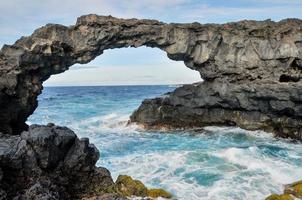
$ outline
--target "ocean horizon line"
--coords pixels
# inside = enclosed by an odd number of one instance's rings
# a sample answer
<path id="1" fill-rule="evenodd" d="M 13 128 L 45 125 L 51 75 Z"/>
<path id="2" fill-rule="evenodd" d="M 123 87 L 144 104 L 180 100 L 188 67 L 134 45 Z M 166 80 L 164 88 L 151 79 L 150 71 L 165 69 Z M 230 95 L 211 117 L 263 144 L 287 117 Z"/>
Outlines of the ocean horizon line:
<path id="1" fill-rule="evenodd" d="M 115 87 L 132 86 L 175 86 L 188 85 L 185 83 L 183 84 L 126 84 L 122 85 L 124 84 L 114 85 L 49 85 L 43 86 L 44 88 L 57 87 Z"/>

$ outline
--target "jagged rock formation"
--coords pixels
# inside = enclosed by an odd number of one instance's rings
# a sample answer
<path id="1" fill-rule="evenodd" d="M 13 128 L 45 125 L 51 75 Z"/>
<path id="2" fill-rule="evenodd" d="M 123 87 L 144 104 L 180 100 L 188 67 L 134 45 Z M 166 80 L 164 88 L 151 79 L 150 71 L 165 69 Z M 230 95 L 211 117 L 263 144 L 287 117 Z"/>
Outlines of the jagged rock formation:
<path id="1" fill-rule="evenodd" d="M 37 97 L 41 92 L 43 82 L 53 74 L 60 73 L 66 70 L 74 63 L 87 63 L 107 49 L 126 47 L 132 46 L 137 47 L 142 45 L 159 48 L 167 52 L 168 57 L 174 60 L 182 60 L 189 68 L 199 71 L 201 76 L 205 81 L 197 86 L 190 86 L 179 89 L 168 97 L 145 102 L 131 117 L 132 121 L 142 123 L 149 126 L 164 125 L 173 126 L 177 124 L 184 126 L 194 125 L 198 126 L 215 124 L 228 125 L 237 125 L 243 128 L 271 130 L 282 135 L 301 139 L 301 96 L 299 92 L 301 87 L 302 47 L 302 21 L 297 19 L 289 19 L 278 22 L 266 21 L 244 21 L 219 25 L 215 24 L 202 25 L 198 23 L 186 24 L 167 24 L 153 20 L 121 19 L 92 15 L 79 17 L 74 26 L 66 26 L 50 24 L 38 29 L 30 36 L 21 38 L 13 45 L 5 45 L 0 53 L 0 131 L 11 134 L 17 134 L 28 128 L 25 122 L 27 118 L 37 107 Z"/>
<path id="2" fill-rule="evenodd" d="M 8 200 L 12 199 L 17 200 L 94 200 L 125 200 L 129 197 L 143 197 L 146 199 L 154 199 L 158 197 L 172 198 L 171 194 L 162 189 L 148 189 L 143 183 L 128 176 L 120 175 L 114 183 L 109 171 L 106 168 L 94 166 L 99 158 L 99 152 L 93 144 L 90 144 L 87 138 L 79 139 L 73 131 L 65 127 L 60 127 L 53 124 L 48 124 L 47 126 L 39 125 L 31 125 L 28 131 L 24 131 L 19 135 L 0 134 L 0 200 Z"/>
<path id="3" fill-rule="evenodd" d="M 53 200 L 58 199 L 79 199 L 92 196 L 104 196 L 109 195 L 112 197 L 106 199 L 126 199 L 119 195 L 119 194 L 108 170 L 104 168 L 94 166 L 99 157 L 99 152 L 93 144 L 89 144 L 89 139 L 79 139 L 70 129 L 49 124 L 47 126 L 33 125 L 28 130 L 17 136 L 13 136 L 5 134 L 0 134 L 0 199 L 32 200 L 49 199 Z"/>
<path id="4" fill-rule="evenodd" d="M 284 137 L 288 137 L 302 140 L 302 104 L 301 100 L 302 94 L 301 86 L 291 83 L 282 84 L 259 82 L 254 83 L 236 84 L 216 80 L 215 81 L 186 85 L 177 89 L 171 93 L 159 98 L 145 100 L 137 110 L 131 116 L 132 121 L 137 121 L 144 124 L 146 128 L 187 128 L 211 125 L 223 125 L 238 126 L 250 130 L 263 130 L 275 133 L 279 136 Z"/>
<path id="5" fill-rule="evenodd" d="M 143 45 L 162 49 L 170 59 L 183 61 L 187 67 L 199 71 L 204 82 L 181 87 L 166 96 L 144 101 L 137 111 L 131 116 L 131 121 L 143 124 L 147 127 L 186 127 L 210 125 L 235 125 L 248 129 L 262 129 L 275 132 L 280 136 L 302 139 L 302 83 L 302 20 L 290 19 L 278 22 L 266 21 L 244 21 L 220 25 L 214 24 L 201 25 L 197 23 L 189 24 L 167 24 L 153 20 L 121 19 L 92 15 L 79 17 L 75 26 L 66 26 L 50 24 L 38 29 L 30 36 L 21 38 L 13 45 L 5 45 L 0 52 L 0 133 L 0 184 L 0 199 L 81 199 L 123 199 L 109 173 L 106 169 L 94 167 L 99 156 L 98 151 L 85 139 L 79 140 L 71 130 L 53 125 L 28 127 L 24 122 L 37 106 L 37 97 L 43 89 L 42 83 L 52 75 L 63 72 L 76 63 L 87 63 L 107 49 L 126 47 L 138 47 Z M 164 192 L 158 189 L 147 192 L 155 196 Z"/>

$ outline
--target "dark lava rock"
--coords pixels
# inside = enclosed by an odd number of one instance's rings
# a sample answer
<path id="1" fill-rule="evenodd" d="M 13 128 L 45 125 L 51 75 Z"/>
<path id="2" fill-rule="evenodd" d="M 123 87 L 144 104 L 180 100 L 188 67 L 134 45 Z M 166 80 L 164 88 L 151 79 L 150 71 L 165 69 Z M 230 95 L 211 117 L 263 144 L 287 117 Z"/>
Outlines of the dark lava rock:
<path id="1" fill-rule="evenodd" d="M 211 125 L 236 125 L 249 129 L 260 129 L 271 130 L 280 135 L 301 139 L 301 117 L 298 113 L 301 109 L 302 98 L 295 92 L 301 90 L 302 64 L 302 21 L 298 19 L 288 19 L 277 22 L 269 21 L 245 21 L 223 24 L 167 24 L 154 20 L 120 19 L 109 16 L 86 15 L 79 18 L 74 26 L 65 26 L 54 24 L 49 24 L 34 31 L 31 36 L 21 38 L 14 45 L 5 45 L 0 52 L 0 131 L 7 134 L 18 134 L 27 129 L 26 119 L 37 108 L 37 97 L 42 91 L 42 83 L 52 75 L 63 72 L 76 63 L 87 63 L 103 53 L 106 49 L 143 46 L 156 47 L 166 52 L 168 57 L 174 60 L 183 61 L 187 67 L 198 71 L 205 82 L 194 89 L 194 85 L 178 89 L 176 93 L 166 98 L 163 107 L 160 99 L 145 101 L 132 117 L 132 121 L 149 125 L 157 124 L 158 126 L 176 124 L 186 127 L 193 125 L 202 126 L 206 124 Z M 44 167 L 52 164 L 53 160 L 48 163 L 43 163 Z M 222 87 L 219 94 L 216 87 Z M 253 95 L 254 88 L 258 92 Z M 176 104 L 178 109 L 174 110 Z"/>
<path id="2" fill-rule="evenodd" d="M 300 86 L 294 83 L 277 84 L 273 83 L 266 83 L 240 84 L 232 84 L 228 82 L 214 81 L 216 82 L 209 82 L 205 81 L 194 85 L 186 85 L 177 89 L 163 97 L 145 100 L 137 110 L 131 115 L 131 121 L 141 123 L 147 128 L 171 128 L 196 127 L 212 125 L 221 125 L 238 126 L 245 129 L 252 130 L 256 130 L 260 129 L 265 131 L 272 132 L 281 137 L 287 137 L 302 140 L 302 103 L 301 99 L 302 95 L 302 91 Z"/>
<path id="3" fill-rule="evenodd" d="M 21 135 L 16 136 L 1 134 L 0 137 L 0 199 L 30 200 L 51 199 L 77 199 L 110 193 L 118 195 L 115 188 L 115 185 L 108 170 L 100 167 L 96 167 L 95 164 L 99 157 L 99 153 L 95 146 L 89 143 L 88 139 L 79 139 L 69 128 L 52 125 L 45 126 L 35 125 L 31 125 L 28 131 L 24 131 Z"/>
<path id="4" fill-rule="evenodd" d="M 0 133 L 0 193 L 0 199 L 79 199 L 84 198 L 107 199 L 122 199 L 107 169 L 94 167 L 100 152 L 86 139 L 79 139 L 71 130 L 51 124 L 44 126 L 35 125 L 28 127 L 25 122 L 38 106 L 37 98 L 43 88 L 42 83 L 52 75 L 64 72 L 75 63 L 87 63 L 103 53 L 107 49 L 145 46 L 156 47 L 166 52 L 168 57 L 173 60 L 184 61 L 186 66 L 199 72 L 204 82 L 181 87 L 163 97 L 145 100 L 131 117 L 131 121 L 143 124 L 147 127 L 199 127 L 209 125 L 233 125 L 252 130 L 260 129 L 275 132 L 278 136 L 302 139 L 302 80 L 302 21 L 297 19 L 289 19 L 278 22 L 266 21 L 245 21 L 223 24 L 167 24 L 154 20 L 120 19 L 109 16 L 86 15 L 79 18 L 74 26 L 65 26 L 54 24 L 49 24 L 34 31 L 31 36 L 21 38 L 12 45 L 4 45 L 0 52 Z M 156 195 L 163 191 L 153 190 L 151 195 Z"/>

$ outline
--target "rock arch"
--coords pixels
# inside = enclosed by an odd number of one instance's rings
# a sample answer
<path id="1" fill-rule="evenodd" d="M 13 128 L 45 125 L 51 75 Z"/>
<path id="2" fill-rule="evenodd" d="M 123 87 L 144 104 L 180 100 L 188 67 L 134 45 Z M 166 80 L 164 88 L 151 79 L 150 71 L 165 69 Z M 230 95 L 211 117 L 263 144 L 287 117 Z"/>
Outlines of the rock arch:
<path id="1" fill-rule="evenodd" d="M 301 82 L 287 83 L 279 83 L 280 76 L 286 74 L 290 75 L 301 76 L 302 58 L 301 54 L 302 28 L 302 21 L 297 19 L 289 19 L 278 22 L 266 21 L 244 21 L 220 25 L 214 24 L 202 25 L 198 23 L 186 24 L 167 24 L 154 20 L 120 19 L 109 16 L 86 15 L 78 18 L 76 24 L 68 27 L 55 24 L 49 24 L 36 30 L 31 36 L 21 38 L 12 45 L 5 45 L 0 53 L 0 131 L 5 133 L 17 134 L 28 127 L 25 123 L 27 117 L 37 108 L 37 97 L 42 91 L 42 83 L 52 75 L 63 72 L 76 63 L 86 63 L 102 54 L 104 50 L 131 46 L 135 47 L 144 46 L 155 47 L 165 51 L 170 59 L 183 61 L 187 67 L 199 71 L 207 86 L 201 86 L 201 90 L 189 92 L 200 96 L 198 100 L 188 97 L 184 99 L 178 98 L 177 103 L 170 101 L 170 105 L 183 104 L 182 100 L 196 105 L 191 111 L 184 107 L 193 116 L 199 118 L 203 116 L 196 113 L 197 108 L 204 109 L 208 112 L 213 111 L 218 108 L 222 111 L 228 111 L 232 109 L 238 113 L 229 114 L 230 119 L 224 120 L 223 113 L 217 114 L 218 118 L 214 124 L 235 124 L 248 129 L 258 128 L 270 130 L 266 127 L 272 127 L 275 122 L 270 121 L 268 126 L 263 125 L 248 127 L 249 122 L 258 120 L 263 121 L 265 117 L 286 117 L 295 122 L 289 125 L 301 125 L 301 116 L 295 107 L 300 106 L 301 99 L 299 95 Z M 264 87 L 263 91 L 273 89 L 272 98 L 268 100 L 265 95 L 244 95 L 254 87 L 259 88 Z M 207 124 L 199 120 L 187 122 L 182 117 L 165 121 L 172 125 L 178 120 L 182 121 L 188 125 Z M 212 104 L 204 99 L 213 95 L 217 97 Z M 132 120 L 146 122 L 137 114 Z M 249 115 L 252 112 L 257 112 L 258 117 L 251 119 Z M 278 127 L 283 130 L 283 125 L 279 123 L 272 130 Z M 162 120 L 163 113 L 157 113 L 160 117 L 156 120 Z M 226 90 L 222 90 L 226 85 L 229 89 L 226 95 Z M 197 101 L 207 101 L 199 105 Z M 266 105 L 253 105 L 260 102 Z M 258 97 L 259 101 L 250 102 Z M 161 106 L 157 102 L 153 107 Z M 202 96 L 202 89 L 207 92 Z M 283 89 L 277 89 L 276 84 L 281 87 Z M 242 87 L 248 83 L 249 87 Z M 286 93 L 287 88 L 291 91 Z M 236 101 L 231 100 L 236 97 Z"/>

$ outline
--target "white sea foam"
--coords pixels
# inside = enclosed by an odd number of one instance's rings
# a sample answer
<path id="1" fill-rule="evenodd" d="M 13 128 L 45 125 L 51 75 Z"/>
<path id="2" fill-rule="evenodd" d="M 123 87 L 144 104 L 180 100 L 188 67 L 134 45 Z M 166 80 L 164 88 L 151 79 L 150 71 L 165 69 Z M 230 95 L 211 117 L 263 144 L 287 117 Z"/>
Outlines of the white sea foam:
<path id="1" fill-rule="evenodd" d="M 256 137 L 263 138 L 272 138 L 274 134 L 266 132 L 260 130 L 252 131 L 242 129 L 238 127 L 231 127 L 233 126 L 227 127 L 209 126 L 206 127 L 204 127 L 204 130 L 206 130 L 217 133 L 221 134 L 234 133 L 241 133 L 249 135 Z"/>
<path id="2" fill-rule="evenodd" d="M 187 131 L 183 131 L 173 134 L 164 134 L 153 132 L 142 132 L 137 125 L 127 125 L 130 112 L 137 106 L 128 104 L 128 100 L 119 102 L 114 99 L 116 95 L 109 97 L 107 92 L 98 94 L 91 91 L 82 97 L 88 97 L 88 101 L 71 95 L 65 102 L 56 97 L 52 104 L 40 104 L 36 114 L 28 120 L 34 123 L 41 123 L 54 122 L 59 125 L 64 125 L 72 128 L 81 137 L 88 137 L 97 147 L 100 151 L 101 155 L 98 165 L 106 167 L 111 171 L 114 179 L 120 174 L 126 174 L 141 180 L 149 187 L 160 187 L 172 192 L 177 199 L 184 200 L 254 200 L 263 199 L 271 193 L 281 193 L 284 185 L 302 178 L 301 164 L 302 158 L 302 146 L 300 142 L 296 144 L 286 140 L 275 139 L 272 134 L 259 131 L 246 131 L 242 129 L 233 127 L 205 127 L 209 134 L 193 134 Z M 83 119 L 82 113 L 92 114 L 99 113 L 94 117 Z M 65 98 L 69 93 L 56 94 Z M 120 90 L 127 90 L 125 94 L 132 92 L 127 87 Z M 125 102 L 124 108 L 119 107 L 121 102 Z M 50 99 L 43 99 L 46 103 Z M 103 106 L 105 110 L 98 109 Z M 82 99 L 84 103 L 79 103 Z"/>
<path id="3" fill-rule="evenodd" d="M 293 182 L 301 178 L 302 170 L 295 166 L 287 163 L 286 161 L 275 158 L 265 157 L 258 148 L 257 146 L 251 146 L 247 148 L 238 148 L 232 147 L 220 150 L 209 150 L 204 153 L 211 157 L 216 157 L 224 160 L 225 164 L 233 166 L 222 172 L 220 166 L 214 166 L 212 167 L 206 166 L 199 162 L 188 162 L 195 151 L 173 151 L 145 153 L 142 148 L 142 152 L 123 156 L 110 159 L 110 166 L 113 170 L 113 175 L 115 178 L 119 174 L 128 174 L 143 181 L 150 187 L 162 187 L 170 191 L 180 199 L 186 199 L 193 200 L 206 199 L 239 200 L 244 199 L 249 200 L 262 199 L 273 192 L 282 192 L 283 188 L 283 184 Z M 202 186 L 193 179 L 189 179 L 184 175 L 198 170 L 202 170 L 208 172 L 215 170 L 215 168 L 217 173 L 223 173 L 222 178 L 214 182 L 214 184 L 209 186 Z M 231 131 L 235 132 L 239 130 L 235 130 L 224 128 L 226 132 Z M 175 174 L 175 172 L 179 170 L 182 172 Z"/>
<path id="4" fill-rule="evenodd" d="M 167 152 L 145 153 L 128 155 L 121 158 L 121 157 L 110 159 L 110 163 L 111 167 L 115 169 L 112 174 L 115 179 L 119 174 L 128 174 L 135 178 L 140 180 L 144 182 L 148 187 L 162 187 L 166 189 L 176 195 L 178 199 L 199 199 L 199 194 L 203 192 L 203 188 L 199 186 L 195 181 L 189 182 L 181 175 L 191 171 L 194 166 L 190 166 L 186 165 L 186 161 L 189 153 L 191 153 L 187 151 L 171 151 Z M 184 169 L 179 176 L 175 176 L 175 172 L 180 169 Z"/>
<path id="5" fill-rule="evenodd" d="M 81 121 L 74 124 L 73 127 L 75 127 L 78 129 L 83 130 L 83 129 L 92 133 L 109 132 L 122 133 L 135 132 L 139 127 L 135 124 L 128 124 L 129 119 L 129 115 L 123 115 L 116 113 L 111 113 L 111 114 L 99 116 L 92 117 Z"/>
<path id="6" fill-rule="evenodd" d="M 225 188 L 232 191 L 241 190 L 245 188 L 251 191 L 245 193 L 244 195 L 250 195 L 246 198 L 257 199 L 263 198 L 263 194 L 269 194 L 273 191 L 277 192 L 281 192 L 283 189 L 283 184 L 293 182 L 301 179 L 302 169 L 297 166 L 289 164 L 283 160 L 262 155 L 257 147 L 253 146 L 248 148 L 234 148 L 234 147 L 226 149 L 214 153 L 212 154 L 223 159 L 227 162 L 237 165 L 241 166 L 242 169 L 233 174 L 227 174 L 232 176 L 230 177 L 226 176 L 225 180 L 231 188 Z M 242 179 L 242 183 L 236 185 L 233 180 L 235 176 L 238 179 Z M 245 173 L 251 173 L 252 175 L 247 178 L 241 175 Z M 218 183 L 217 189 L 218 187 L 222 191 L 222 186 Z"/>
<path id="7" fill-rule="evenodd" d="M 161 187 L 173 193 L 178 199 L 193 200 L 214 200 L 218 199 L 223 200 L 249 200 L 262 199 L 273 192 L 278 193 L 282 192 L 284 184 L 290 183 L 301 179 L 302 169 L 295 165 L 287 163 L 287 159 L 280 159 L 264 155 L 256 145 L 243 148 L 235 147 L 226 147 L 222 149 L 218 149 L 210 148 L 205 151 L 199 152 L 196 150 L 177 150 L 167 149 L 163 151 L 159 151 L 142 149 L 133 153 L 128 153 L 124 155 L 114 156 L 107 159 L 101 159 L 98 164 L 109 168 L 115 180 L 119 174 L 126 174 L 142 181 L 149 187 Z M 102 155 L 102 149 L 112 149 L 123 152 L 125 145 L 134 140 L 139 140 L 142 142 L 148 142 L 150 138 L 138 137 L 139 126 L 134 124 L 128 125 L 129 115 L 120 114 L 116 112 L 107 115 L 97 116 L 80 121 L 76 121 L 71 125 L 81 137 L 88 137 L 99 147 Z M 294 159 L 301 159 L 301 145 L 297 144 L 290 144 L 282 140 L 275 140 L 270 133 L 266 133 L 261 131 L 247 131 L 239 128 L 231 127 L 213 127 L 206 127 L 205 130 L 213 132 L 217 137 L 217 141 L 226 140 L 232 133 L 237 134 L 245 134 L 254 138 L 268 142 L 287 149 L 293 151 L 288 157 Z M 197 172 L 196 176 L 199 176 L 198 171 L 208 173 L 216 173 L 222 176 L 209 185 L 201 185 L 197 181 L 194 176 L 188 177 L 187 175 L 193 172 Z M 192 162 L 192 156 L 199 156 L 205 156 L 209 160 Z M 223 163 L 206 164 L 212 158 L 218 158 L 224 161 Z M 203 137 L 196 137 L 202 139 L 208 139 Z"/>
<path id="8" fill-rule="evenodd" d="M 199 170 L 209 171 L 213 169 L 202 166 L 201 163 L 192 163 L 188 162 L 191 155 L 191 151 L 176 151 L 160 152 L 144 153 L 143 150 L 138 154 L 133 154 L 110 159 L 110 166 L 114 170 L 113 175 L 115 178 L 120 174 L 128 174 L 144 182 L 150 187 L 162 187 L 170 191 L 180 199 L 198 200 L 199 199 L 212 199 L 239 200 L 243 199 L 250 200 L 261 199 L 273 192 L 281 192 L 283 188 L 282 184 L 294 181 L 301 175 L 302 171 L 284 162 L 270 159 L 264 159 L 258 156 L 256 147 L 252 147 L 247 149 L 231 148 L 216 152 L 209 152 L 209 156 L 216 156 L 221 158 L 232 164 L 242 166 L 236 170 L 223 171 L 223 177 L 210 186 L 203 186 L 197 183 L 194 179 L 190 180 L 184 175 Z M 175 174 L 179 169 L 181 173 Z"/>
<path id="9" fill-rule="evenodd" d="M 203 163 L 199 162 L 190 162 L 192 155 L 198 155 L 195 151 L 183 150 L 149 151 L 143 149 L 139 152 L 118 156 L 105 160 L 100 160 L 98 164 L 110 168 L 114 179 L 120 174 L 127 174 L 144 182 L 149 187 L 162 187 L 173 193 L 179 199 L 197 200 L 202 199 L 214 200 L 216 199 L 229 200 L 244 199 L 248 200 L 261 199 L 273 192 L 281 192 L 283 189 L 283 184 L 292 182 L 301 179 L 302 170 L 293 165 L 286 163 L 286 161 L 266 156 L 259 150 L 257 146 L 252 146 L 245 148 L 229 147 L 221 150 L 209 149 L 204 153 L 209 157 L 214 157 L 219 158 L 225 161 L 226 169 L 218 164 L 213 166 L 207 166 Z M 131 134 L 137 134 L 139 127 L 135 125 L 126 125 L 129 119 L 129 115 L 122 115 L 118 113 L 112 113 L 104 116 L 97 116 L 77 122 L 76 126 L 81 130 L 89 131 L 93 143 L 100 145 L 100 149 L 116 149 L 116 151 L 123 151 L 123 146 L 132 141 Z M 206 127 L 205 129 L 218 135 L 223 135 L 233 133 L 238 134 L 246 134 L 256 138 L 271 140 L 273 139 L 271 134 L 260 131 L 246 131 L 240 128 L 228 127 Z M 199 170 L 210 173 L 211 171 L 215 173 L 222 174 L 220 179 L 214 181 L 212 185 L 204 186 L 199 184 L 194 177 L 186 177 L 186 175 Z M 94 137 L 100 133 L 114 133 L 116 136 L 98 137 Z M 284 142 L 280 142 L 280 146 L 285 145 Z M 139 138 L 143 143 L 143 138 Z M 109 142 L 113 140 L 118 140 L 114 142 Z M 118 134 L 119 139 L 115 138 Z M 300 154 L 295 156 L 299 158 Z"/>

